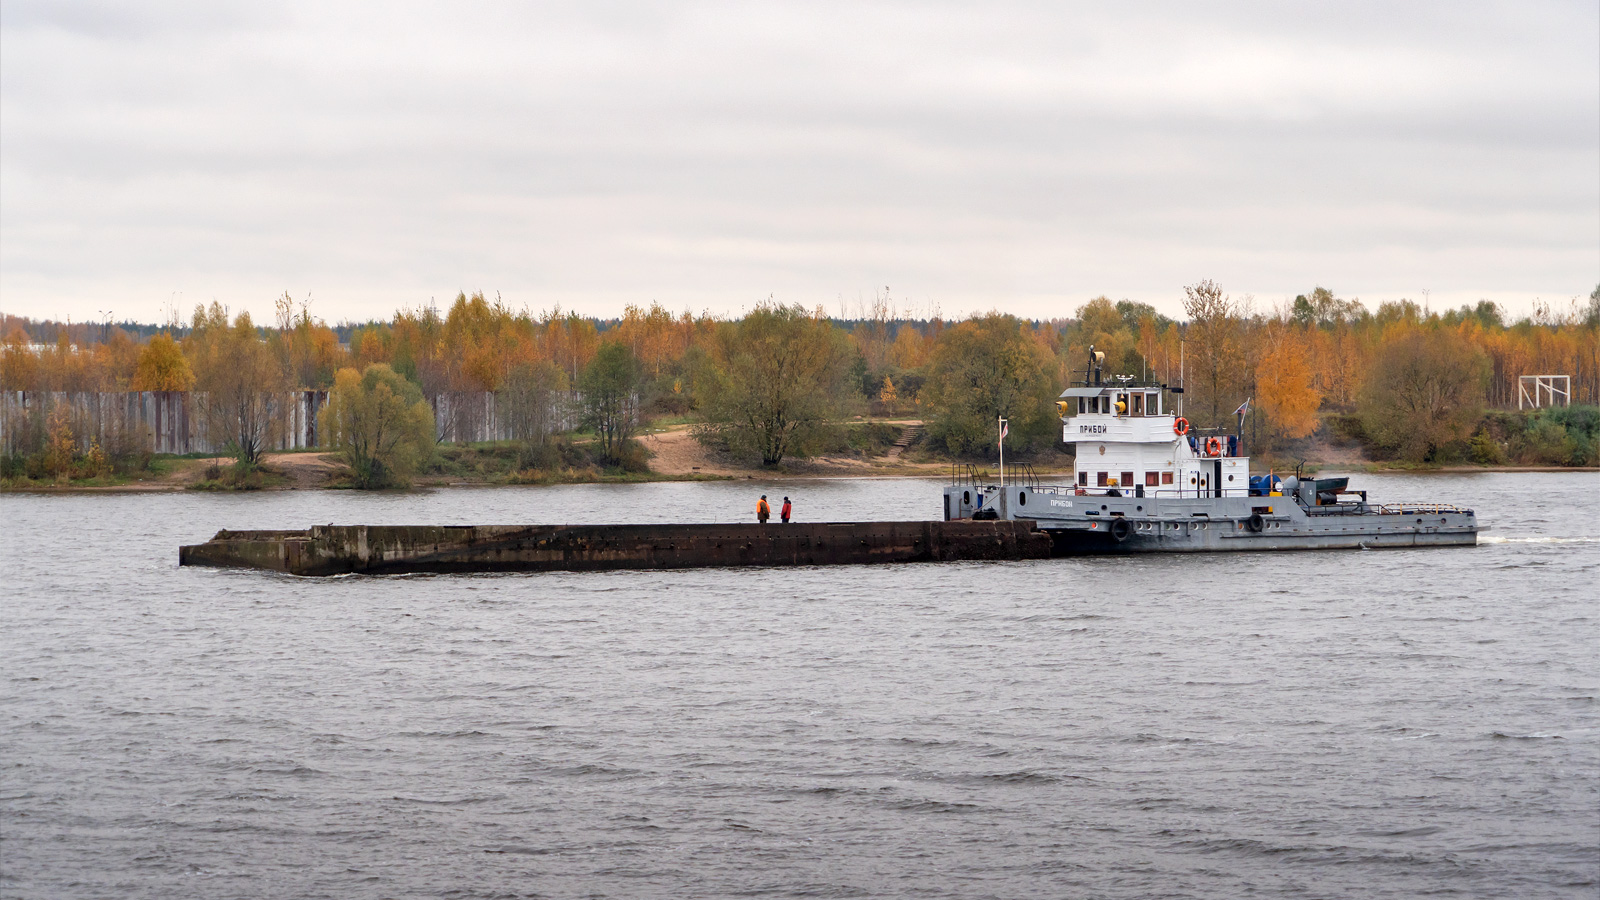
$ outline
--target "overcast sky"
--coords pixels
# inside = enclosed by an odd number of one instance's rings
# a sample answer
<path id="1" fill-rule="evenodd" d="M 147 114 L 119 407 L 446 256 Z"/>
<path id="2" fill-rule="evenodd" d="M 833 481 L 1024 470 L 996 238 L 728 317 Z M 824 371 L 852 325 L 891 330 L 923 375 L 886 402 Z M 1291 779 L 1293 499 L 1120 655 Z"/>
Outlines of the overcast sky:
<path id="1" fill-rule="evenodd" d="M 376 317 L 478 289 L 516 306 L 614 316 L 629 302 L 730 314 L 768 297 L 838 310 L 887 287 L 901 309 L 952 316 L 992 308 L 1038 317 L 1063 316 L 1096 295 L 1142 300 L 1175 314 L 1183 285 L 1209 277 L 1267 307 L 1319 284 L 1368 302 L 1428 296 L 1434 308 L 1488 297 L 1524 313 L 1534 297 L 1563 304 L 1600 282 L 1600 16 L 1595 2 L 1171 4 L 560 3 L 83 3 L 6 0 L 0 7 L 0 310 L 24 316 L 155 320 L 213 298 L 262 318 L 285 290 L 328 321 Z"/>

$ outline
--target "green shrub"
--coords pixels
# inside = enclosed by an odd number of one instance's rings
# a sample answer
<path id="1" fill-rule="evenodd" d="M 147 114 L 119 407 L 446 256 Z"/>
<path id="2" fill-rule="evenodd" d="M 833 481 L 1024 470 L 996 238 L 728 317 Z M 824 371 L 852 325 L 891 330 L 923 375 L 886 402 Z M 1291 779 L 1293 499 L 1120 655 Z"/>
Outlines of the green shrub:
<path id="1" fill-rule="evenodd" d="M 374 363 L 361 372 L 349 367 L 338 372 L 328 402 L 319 415 L 319 426 L 331 445 L 340 451 L 354 475 L 355 487 L 366 489 L 405 485 L 423 462 L 433 453 L 436 433 L 432 411 L 418 387 L 382 363 Z"/>
<path id="2" fill-rule="evenodd" d="M 1484 465 L 1499 465 L 1505 463 L 1505 454 L 1501 445 L 1490 433 L 1487 427 L 1480 426 L 1470 442 L 1470 457 L 1473 462 Z"/>

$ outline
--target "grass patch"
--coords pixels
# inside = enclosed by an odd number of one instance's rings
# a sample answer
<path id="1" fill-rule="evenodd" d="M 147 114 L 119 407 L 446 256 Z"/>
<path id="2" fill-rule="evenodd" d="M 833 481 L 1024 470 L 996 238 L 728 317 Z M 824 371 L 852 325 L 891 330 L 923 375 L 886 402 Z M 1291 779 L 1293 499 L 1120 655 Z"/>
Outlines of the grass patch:
<path id="1" fill-rule="evenodd" d="M 639 483 L 661 481 L 723 480 L 721 476 L 700 475 L 672 476 L 653 472 L 648 468 L 649 451 L 637 441 L 631 441 L 623 448 L 621 464 L 604 464 L 597 458 L 598 442 L 592 439 L 576 439 L 570 433 L 536 445 L 519 442 L 501 442 L 442 446 L 422 469 L 421 480 L 433 484 L 460 482 L 487 484 L 538 485 L 588 483 Z"/>
<path id="2" fill-rule="evenodd" d="M 243 491 L 254 491 L 282 486 L 288 482 L 287 476 L 257 464 L 239 461 L 227 466 L 214 464 L 207 467 L 200 481 L 190 486 L 189 490 L 216 492 Z"/>

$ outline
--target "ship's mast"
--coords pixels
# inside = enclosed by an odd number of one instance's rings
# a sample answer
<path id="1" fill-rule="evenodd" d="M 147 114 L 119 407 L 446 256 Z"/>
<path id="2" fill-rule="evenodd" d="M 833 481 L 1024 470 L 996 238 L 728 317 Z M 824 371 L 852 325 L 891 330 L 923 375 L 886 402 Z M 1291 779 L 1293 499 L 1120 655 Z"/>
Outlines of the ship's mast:
<path id="1" fill-rule="evenodd" d="M 1005 483 L 1004 454 L 1004 439 L 1006 435 L 1006 419 L 1002 416 L 997 416 L 997 430 L 999 437 L 999 476 L 1000 486 L 1003 490 Z"/>

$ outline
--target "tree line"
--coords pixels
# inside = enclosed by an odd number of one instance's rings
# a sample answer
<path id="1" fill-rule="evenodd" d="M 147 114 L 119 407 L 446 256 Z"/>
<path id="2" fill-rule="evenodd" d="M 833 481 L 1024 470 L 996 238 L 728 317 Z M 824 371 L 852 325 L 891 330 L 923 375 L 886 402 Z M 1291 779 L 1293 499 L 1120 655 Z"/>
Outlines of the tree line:
<path id="1" fill-rule="evenodd" d="M 1090 346 L 1106 353 L 1106 371 L 1185 387 L 1185 413 L 1198 427 L 1228 426 L 1238 405 L 1251 400 L 1245 432 L 1257 452 L 1290 451 L 1317 433 L 1361 442 L 1375 455 L 1433 462 L 1456 459 L 1594 464 L 1600 384 L 1600 289 L 1563 310 L 1544 305 L 1514 321 L 1490 301 L 1437 312 L 1408 299 L 1369 306 L 1319 287 L 1269 309 L 1230 295 L 1210 280 L 1183 288 L 1183 319 L 1169 318 L 1147 304 L 1097 297 L 1063 318 L 1033 321 L 994 311 L 954 321 L 900 317 L 885 295 L 854 320 L 768 300 L 738 318 L 672 313 L 660 306 L 629 307 L 619 319 L 603 320 L 557 310 L 536 314 L 479 294 L 459 294 L 448 309 L 401 309 L 386 321 L 329 326 L 284 294 L 269 325 L 212 303 L 164 329 L 6 319 L 0 354 L 0 389 L 46 391 L 195 390 L 224 406 L 242 459 L 260 454 L 251 425 L 262 395 L 290 389 L 334 389 L 349 412 L 356 389 L 387 392 L 412 420 L 419 398 L 442 391 L 492 391 L 535 466 L 551 436 L 550 398 L 577 391 L 602 464 L 626 464 L 639 425 L 662 417 L 692 422 L 700 440 L 770 466 L 813 454 L 828 444 L 840 421 L 854 415 L 922 418 L 932 450 L 963 458 L 993 458 L 997 415 L 1011 420 L 1010 450 L 1045 453 L 1059 444 L 1059 426 L 1052 400 L 1070 381 L 1083 379 Z M 1577 410 L 1519 418 L 1489 413 L 1516 407 L 1519 375 L 1571 374 Z"/>

